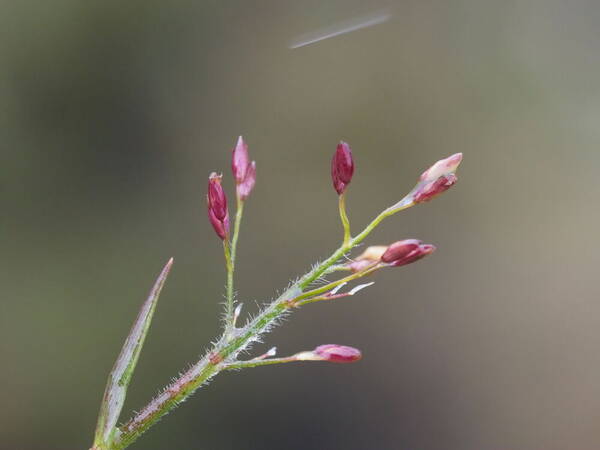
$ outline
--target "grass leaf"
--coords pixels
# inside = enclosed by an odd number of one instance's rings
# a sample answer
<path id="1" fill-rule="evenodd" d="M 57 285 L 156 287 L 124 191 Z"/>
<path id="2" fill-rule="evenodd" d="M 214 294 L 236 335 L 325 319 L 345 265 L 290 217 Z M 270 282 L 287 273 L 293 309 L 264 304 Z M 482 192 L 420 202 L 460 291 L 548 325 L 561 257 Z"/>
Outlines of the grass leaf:
<path id="1" fill-rule="evenodd" d="M 125 400 L 127 389 L 136 365 L 147 334 L 160 293 L 173 263 L 173 257 L 167 263 L 158 277 L 146 300 L 142 306 L 112 370 L 109 375 L 101 406 L 97 425 L 94 445 L 98 448 L 108 448 L 114 437 L 117 422 Z"/>

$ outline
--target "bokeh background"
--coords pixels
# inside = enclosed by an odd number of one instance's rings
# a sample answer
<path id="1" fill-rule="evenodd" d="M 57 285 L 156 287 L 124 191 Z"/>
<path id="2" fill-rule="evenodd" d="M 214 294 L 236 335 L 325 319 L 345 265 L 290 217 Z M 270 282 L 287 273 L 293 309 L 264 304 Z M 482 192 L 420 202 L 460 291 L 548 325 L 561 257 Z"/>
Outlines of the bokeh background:
<path id="1" fill-rule="evenodd" d="M 349 300 L 306 307 L 277 329 L 255 351 L 277 345 L 282 356 L 328 342 L 361 347 L 365 359 L 354 365 L 303 364 L 255 369 L 220 376 L 139 440 L 132 449 L 242 449 L 593 450 L 600 448 L 600 364 L 599 213 L 600 123 L 600 5 L 593 1 L 526 0 L 520 1 L 207 1 L 27 0 L 0 2 L 0 226 L 1 278 L 0 323 L 0 449 L 89 449 L 98 408 L 107 375 L 141 303 L 162 265 L 172 255 L 176 262 L 162 296 L 125 406 L 123 420 L 198 356 L 218 333 L 224 280 L 221 247 L 206 219 L 204 196 L 207 174 L 224 170 L 230 190 L 229 152 L 238 134 L 244 135 L 258 164 L 258 182 L 247 208 L 239 251 L 237 286 L 248 313 L 337 246 L 341 233 L 328 163 L 339 138 L 353 146 L 357 170 L 349 192 L 349 213 L 355 229 L 402 196 L 431 162 L 455 152 L 465 152 L 457 186 L 440 198 L 388 220 L 370 239 L 371 245 L 414 236 L 438 245 L 438 253 L 420 263 L 378 275 L 375 286 Z M 294 50 L 288 48 L 295 37 L 377 11 L 392 15 L 386 23 Z"/>

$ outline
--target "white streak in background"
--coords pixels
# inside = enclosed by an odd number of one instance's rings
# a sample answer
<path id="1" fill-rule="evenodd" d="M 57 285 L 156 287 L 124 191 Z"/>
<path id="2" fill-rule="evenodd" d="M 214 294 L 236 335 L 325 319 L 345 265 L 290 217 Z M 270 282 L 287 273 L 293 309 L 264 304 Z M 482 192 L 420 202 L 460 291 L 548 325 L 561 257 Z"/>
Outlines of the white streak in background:
<path id="1" fill-rule="evenodd" d="M 359 17 L 330 26 L 320 30 L 307 33 L 300 36 L 293 40 L 289 47 L 291 49 L 295 49 L 318 42 L 323 40 L 372 26 L 382 24 L 391 18 L 391 13 L 380 11 L 379 12 Z"/>

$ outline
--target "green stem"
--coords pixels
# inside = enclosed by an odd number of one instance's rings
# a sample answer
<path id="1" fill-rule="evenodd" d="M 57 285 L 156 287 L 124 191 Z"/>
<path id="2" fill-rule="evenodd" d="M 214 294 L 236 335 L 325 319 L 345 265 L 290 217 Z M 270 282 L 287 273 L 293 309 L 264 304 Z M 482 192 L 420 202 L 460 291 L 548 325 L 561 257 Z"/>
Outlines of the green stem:
<path id="1" fill-rule="evenodd" d="M 225 254 L 227 269 L 227 275 L 226 294 L 227 298 L 226 315 L 226 333 L 229 337 L 234 327 L 234 310 L 233 306 L 234 300 L 234 284 L 233 279 L 235 268 L 237 243 L 239 236 L 240 228 L 243 212 L 244 202 L 237 196 L 237 206 L 233 233 L 231 242 L 226 245 Z"/>
<path id="2" fill-rule="evenodd" d="M 345 202 L 345 193 L 339 194 L 339 212 L 344 231 L 343 246 L 347 246 L 349 244 L 351 237 L 350 225 L 349 220 L 347 216 Z"/>
<path id="3" fill-rule="evenodd" d="M 352 270 L 345 264 L 339 264 L 337 265 L 333 265 L 328 268 L 325 273 L 326 274 L 327 274 L 339 271 L 344 271 L 346 272 Z"/>
<path id="4" fill-rule="evenodd" d="M 154 399 L 139 413 L 128 423 L 120 427 L 115 439 L 111 445 L 110 450 L 120 450 L 127 447 L 140 437 L 139 436 L 154 424 L 169 411 L 173 409 L 177 406 L 195 391 L 199 387 L 218 372 L 217 366 L 210 362 L 209 358 L 204 358 L 201 364 L 197 364 L 181 376 Z"/>
<path id="5" fill-rule="evenodd" d="M 303 290 L 321 276 L 346 253 L 365 239 L 384 219 L 393 215 L 414 205 L 410 197 L 411 196 L 407 196 L 397 204 L 383 211 L 364 228 L 358 235 L 351 239 L 347 245 L 343 245 L 339 248 L 328 258 L 312 270 L 303 276 L 298 282 L 298 286 Z"/>
<path id="6" fill-rule="evenodd" d="M 242 220 L 244 205 L 244 201 L 237 197 L 237 206 L 235 220 L 234 224 L 234 228 L 231 245 L 231 252 L 232 262 L 235 267 L 236 254 L 237 244 L 239 237 L 241 221 Z"/>
<path id="7" fill-rule="evenodd" d="M 234 268 L 232 259 L 231 254 L 231 246 L 228 238 L 223 240 L 223 245 L 226 267 L 227 272 L 226 291 L 226 300 L 227 298 L 225 317 L 226 325 L 225 323 L 226 330 L 227 335 L 231 327 L 232 320 L 233 314 L 233 276 Z"/>
<path id="8" fill-rule="evenodd" d="M 279 364 L 284 363 L 295 362 L 299 360 L 292 356 L 291 357 L 279 358 L 257 359 L 259 360 L 242 361 L 234 363 L 229 364 L 224 367 L 224 370 L 231 370 L 245 368 L 249 368 L 267 365 Z"/>
<path id="9" fill-rule="evenodd" d="M 299 296 L 288 301 L 288 305 L 293 306 L 299 306 L 308 302 L 301 300 L 309 299 L 314 296 L 327 292 L 344 283 L 366 276 L 383 267 L 383 266 L 376 262 L 359 272 L 347 276 L 310 291 L 305 292 L 300 295 Z"/>
<path id="10" fill-rule="evenodd" d="M 413 205 L 409 198 L 380 213 L 362 232 L 338 249 L 328 258 L 302 277 L 244 327 L 229 336 L 226 333 L 209 354 L 196 363 L 119 429 L 109 450 L 120 450 L 125 448 L 136 440 L 145 431 L 189 396 L 203 384 L 222 370 L 227 369 L 232 360 L 253 341 L 270 327 L 275 324 L 277 320 L 290 311 L 289 302 L 302 296 L 303 290 L 322 275 L 348 251 L 367 237 L 381 222 L 385 218 Z M 326 288 L 344 281 L 337 281 L 309 292 L 314 295 Z M 226 257 L 230 253 L 228 244 L 224 244 Z M 345 277 L 344 280 L 353 279 L 358 273 Z"/>

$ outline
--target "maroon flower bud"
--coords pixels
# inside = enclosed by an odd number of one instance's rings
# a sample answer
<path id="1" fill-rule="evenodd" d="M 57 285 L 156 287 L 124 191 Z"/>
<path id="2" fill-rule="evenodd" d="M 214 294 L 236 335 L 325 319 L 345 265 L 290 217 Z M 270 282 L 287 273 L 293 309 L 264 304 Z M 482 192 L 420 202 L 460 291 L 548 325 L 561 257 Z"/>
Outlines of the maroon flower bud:
<path id="1" fill-rule="evenodd" d="M 249 195 L 255 185 L 256 175 L 256 165 L 254 161 L 249 162 L 248 147 L 241 135 L 240 136 L 232 153 L 232 171 L 236 184 L 236 193 L 241 200 L 245 200 Z"/>
<path id="2" fill-rule="evenodd" d="M 381 257 L 381 261 L 387 263 L 391 263 L 403 259 L 410 254 L 416 250 L 422 245 L 422 241 L 414 239 L 408 239 L 404 240 L 395 242 L 388 247 Z"/>
<path id="3" fill-rule="evenodd" d="M 333 344 L 324 345 L 318 346 L 313 352 L 319 359 L 331 362 L 342 363 L 347 363 L 360 360 L 362 357 L 360 350 L 352 347 Z"/>
<path id="4" fill-rule="evenodd" d="M 452 173 L 449 174 L 443 175 L 433 181 L 427 182 L 418 188 L 413 195 L 413 199 L 415 203 L 420 203 L 428 201 L 447 190 L 455 184 L 458 178 Z"/>
<path id="5" fill-rule="evenodd" d="M 209 220 L 218 236 L 224 240 L 227 236 L 229 232 L 229 219 L 227 205 L 227 199 L 224 191 L 221 185 L 221 180 L 222 176 L 212 172 L 209 177 L 207 199 L 208 214 Z"/>
<path id="6" fill-rule="evenodd" d="M 229 231 L 229 219 L 227 215 L 223 220 L 217 219 L 212 209 L 208 208 L 208 214 L 209 220 L 215 231 L 219 237 L 223 240 L 225 240 Z"/>
<path id="7" fill-rule="evenodd" d="M 334 188 L 339 196 L 343 193 L 350 182 L 352 178 L 354 170 L 354 165 L 350 146 L 345 142 L 341 141 L 337 146 L 336 151 L 332 159 L 331 170 L 331 174 Z"/>
<path id="8" fill-rule="evenodd" d="M 414 239 L 408 239 L 403 241 L 399 241 L 389 246 L 388 249 L 381 258 L 382 262 L 388 263 L 389 265 L 394 267 L 406 265 L 414 262 L 434 252 L 436 248 L 435 246 L 428 244 L 423 244 L 419 241 Z"/>

